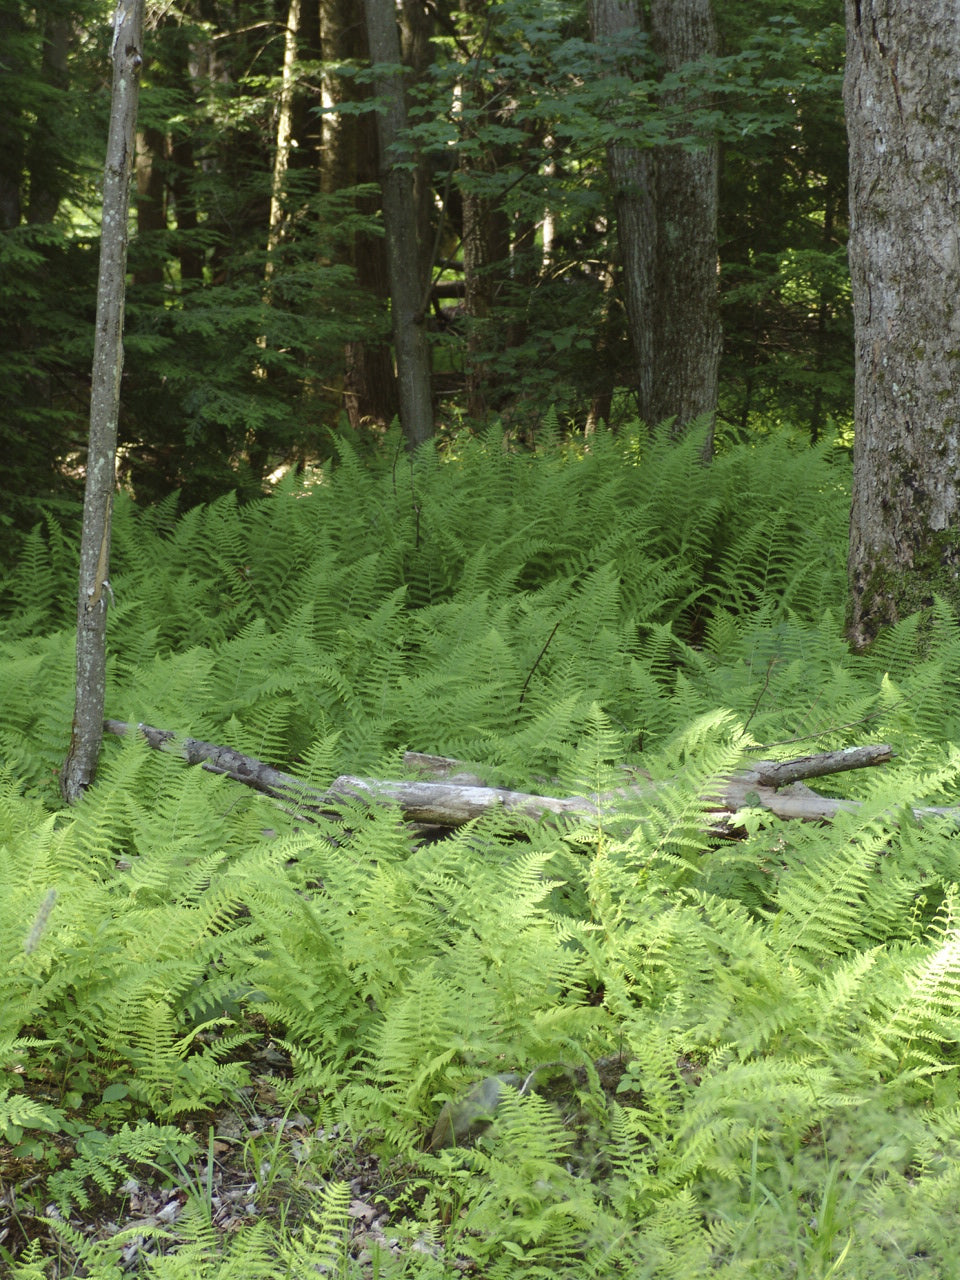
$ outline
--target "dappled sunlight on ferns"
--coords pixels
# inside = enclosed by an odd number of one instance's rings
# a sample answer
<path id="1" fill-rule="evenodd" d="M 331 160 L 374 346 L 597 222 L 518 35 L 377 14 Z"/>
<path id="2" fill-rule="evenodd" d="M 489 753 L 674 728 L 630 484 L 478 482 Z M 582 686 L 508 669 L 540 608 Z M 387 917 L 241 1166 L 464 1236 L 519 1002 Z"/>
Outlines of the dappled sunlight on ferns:
<path id="1" fill-rule="evenodd" d="M 113 1090 L 109 1145 L 78 1149 L 51 1187 L 64 1206 L 115 1188 L 135 1161 L 187 1158 L 174 1122 L 242 1095 L 265 1037 L 288 1054 L 292 1078 L 277 1087 L 330 1131 L 431 1181 L 421 1222 L 414 1197 L 398 1207 L 438 1277 L 462 1262 L 486 1276 L 767 1275 L 820 1273 L 850 1244 L 849 1273 L 877 1279 L 915 1273 L 889 1261 L 904 1250 L 943 1262 L 955 1218 L 960 1066 L 960 855 L 953 824 L 912 815 L 915 804 L 950 804 L 957 794 L 960 626 L 943 604 L 893 628 L 863 657 L 843 642 L 845 475 L 827 448 L 803 452 L 776 436 L 701 464 L 696 444 L 627 432 L 527 458 L 495 432 L 460 444 L 460 457 L 411 459 L 390 440 L 371 466 L 342 442 L 340 465 L 309 490 L 287 479 L 270 498 L 241 506 L 229 498 L 176 519 L 171 502 L 149 512 L 118 501 L 106 712 L 234 747 L 325 787 L 344 772 L 400 778 L 408 748 L 458 757 L 499 785 L 597 799 L 599 814 L 557 826 L 493 812 L 431 843 L 390 808 L 343 798 L 316 822 L 129 736 L 106 739 L 98 781 L 74 810 L 60 808 L 55 779 L 68 739 L 73 671 L 70 552 L 54 524 L 36 531 L 3 587 L 8 617 L 0 655 L 0 1064 L 13 1068 L 0 1090 L 0 1126 L 10 1133 L 56 1133 Z M 757 760 L 886 739 L 898 755 L 890 766 L 824 780 L 823 789 L 862 803 L 827 826 L 790 825 L 748 807 L 734 841 L 710 835 L 710 800 L 722 779 Z M 344 1189 L 332 1181 L 313 1226 L 269 1246 L 305 1273 L 320 1259 L 358 1277 L 343 1249 Z M 439 1111 L 483 1080 L 507 1076 L 493 1123 L 459 1148 L 434 1151 L 427 1140 Z M 242 1276 L 269 1250 L 253 1230 L 231 1253 Z M 209 1243 L 198 1225 L 180 1258 L 203 1257 Z"/>

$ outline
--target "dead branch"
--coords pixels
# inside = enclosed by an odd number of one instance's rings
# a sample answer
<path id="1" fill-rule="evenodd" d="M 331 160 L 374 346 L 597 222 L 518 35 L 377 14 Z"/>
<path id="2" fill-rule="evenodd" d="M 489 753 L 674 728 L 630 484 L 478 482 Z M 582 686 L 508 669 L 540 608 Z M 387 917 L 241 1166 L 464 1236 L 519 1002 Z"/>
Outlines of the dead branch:
<path id="1" fill-rule="evenodd" d="M 405 755 L 404 764 L 410 771 L 428 775 L 415 780 L 383 780 L 342 775 L 324 792 L 255 758 L 222 746 L 141 724 L 135 728 L 153 748 L 173 753 L 212 772 L 228 776 L 270 796 L 305 820 L 338 813 L 338 800 L 351 799 L 399 806 L 407 822 L 454 828 L 495 809 L 531 819 L 610 821 L 636 813 L 638 805 L 656 795 L 655 783 L 634 781 L 608 793 L 560 798 L 488 786 L 455 759 L 412 752 Z M 840 810 L 855 811 L 860 803 L 821 796 L 798 780 L 889 762 L 894 757 L 890 746 L 882 743 L 778 762 L 762 760 L 726 779 L 717 779 L 718 793 L 704 797 L 707 830 L 714 834 L 735 835 L 738 826 L 736 815 L 746 808 L 761 808 L 780 818 L 822 822 L 831 820 Z M 960 823 L 960 807 L 913 808 L 915 817 L 938 816 Z M 129 723 L 107 719 L 104 730 L 120 736 L 131 732 Z"/>

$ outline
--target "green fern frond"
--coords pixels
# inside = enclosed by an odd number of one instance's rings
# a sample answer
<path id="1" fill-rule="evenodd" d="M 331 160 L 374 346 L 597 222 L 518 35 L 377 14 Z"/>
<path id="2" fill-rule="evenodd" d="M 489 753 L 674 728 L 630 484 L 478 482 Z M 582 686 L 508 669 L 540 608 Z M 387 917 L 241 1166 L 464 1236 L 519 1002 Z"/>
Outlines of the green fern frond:
<path id="1" fill-rule="evenodd" d="M 84 1209 L 91 1203 L 86 1180 L 92 1181 L 105 1194 L 109 1195 L 134 1165 L 178 1160 L 185 1165 L 197 1152 L 195 1140 L 172 1125 L 159 1125 L 141 1122 L 135 1130 L 125 1123 L 111 1135 L 94 1132 L 78 1140 L 77 1155 L 69 1167 L 51 1176 L 49 1186 L 57 1204 L 66 1213 L 73 1204 Z"/>

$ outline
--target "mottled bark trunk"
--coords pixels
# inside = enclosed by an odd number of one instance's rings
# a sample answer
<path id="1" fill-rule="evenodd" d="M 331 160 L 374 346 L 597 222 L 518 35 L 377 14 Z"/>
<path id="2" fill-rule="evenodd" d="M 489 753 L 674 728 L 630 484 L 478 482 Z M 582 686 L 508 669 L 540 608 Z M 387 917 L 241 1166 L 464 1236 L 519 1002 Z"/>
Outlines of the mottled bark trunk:
<path id="1" fill-rule="evenodd" d="M 395 71 L 379 70 L 374 77 L 375 91 L 382 104 L 377 116 L 381 183 L 394 343 L 399 388 L 401 424 L 409 447 L 413 449 L 432 437 L 434 428 L 431 386 L 430 355 L 426 331 L 417 226 L 412 175 L 395 149 L 401 143 L 407 120 L 403 81 Z M 401 60 L 399 35 L 393 0 L 364 0 L 370 56 L 373 66 L 398 68 Z"/>
<path id="2" fill-rule="evenodd" d="M 676 146 L 661 148 L 656 155 L 656 254 L 654 276 L 653 388 L 649 419 L 652 423 L 674 417 L 674 433 L 679 435 L 692 420 L 707 414 L 712 424 L 716 412 L 721 341 L 719 308 L 717 223 L 718 207 L 718 146 L 715 138 L 703 137 L 698 147 Z M 652 0 L 650 15 L 651 44 L 667 74 L 717 53 L 717 40 L 710 0 Z M 669 112 L 706 106 L 685 89 L 662 94 L 662 105 Z M 712 425 L 706 453 L 712 453 Z"/>
<path id="3" fill-rule="evenodd" d="M 69 750 L 60 775 L 61 793 L 70 804 L 77 801 L 94 778 L 102 740 L 105 696 L 105 647 L 112 503 L 115 485 L 115 461 L 123 353 L 123 321 L 130 178 L 133 167 L 143 20 L 145 0 L 120 0 L 115 14 L 112 46 L 113 68 L 112 103 L 104 178 L 100 260 L 91 397 L 90 426 L 80 557 L 77 636 L 75 709 Z"/>
<path id="4" fill-rule="evenodd" d="M 850 151 L 850 262 L 853 293 L 856 353 L 854 470 L 849 559 L 851 604 L 850 637 L 857 647 L 868 645 L 882 627 L 930 604 L 936 592 L 960 609 L 960 238 L 960 33 L 955 0 L 847 0 L 847 61 L 844 92 Z"/>

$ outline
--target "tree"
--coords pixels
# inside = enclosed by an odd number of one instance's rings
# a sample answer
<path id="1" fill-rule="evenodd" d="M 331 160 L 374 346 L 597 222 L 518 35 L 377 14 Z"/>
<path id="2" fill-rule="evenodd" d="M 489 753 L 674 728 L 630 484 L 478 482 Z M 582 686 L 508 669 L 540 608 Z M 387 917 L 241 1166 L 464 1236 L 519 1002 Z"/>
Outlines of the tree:
<path id="1" fill-rule="evenodd" d="M 848 167 L 842 93 L 845 30 L 834 0 L 794 0 L 789 14 L 770 20 L 767 0 L 716 0 L 721 49 L 741 51 L 751 59 L 747 77 L 733 69 L 716 97 L 733 126 L 724 132 L 719 201 L 720 286 L 724 336 L 718 414 L 724 430 L 745 439 L 755 424 L 784 421 L 808 430 L 813 442 L 839 427 L 853 428 L 853 325 L 847 259 Z"/>
<path id="2" fill-rule="evenodd" d="M 640 417 L 652 424 L 672 416 L 679 431 L 696 416 L 716 413 L 720 337 L 717 262 L 717 205 L 718 149 L 715 137 L 698 137 L 686 115 L 700 106 L 683 82 L 665 84 L 659 102 L 671 126 L 655 149 L 615 136 L 607 146 L 608 169 L 614 196 L 625 307 L 629 326 Z M 716 54 L 716 35 L 710 0 L 653 1 L 645 32 L 636 0 L 589 0 L 589 15 L 594 41 L 634 61 L 633 73 L 640 77 L 646 57 L 647 38 L 665 76 L 675 79 L 686 66 Z"/>
<path id="3" fill-rule="evenodd" d="M 960 30 L 953 0 L 846 0 L 848 55 L 844 94 L 850 153 L 850 256 L 856 343 L 854 472 L 849 557 L 851 603 L 850 636 L 857 647 L 868 645 L 882 627 L 930 604 L 936 592 L 960 608 L 960 252 L 957 236 L 957 211 L 960 197 Z"/>
<path id="4" fill-rule="evenodd" d="M 322 190 L 329 195 L 356 188 L 352 203 L 363 224 L 355 229 L 342 248 L 342 256 L 354 272 L 357 287 L 369 301 L 372 313 L 356 337 L 344 344 L 343 402 L 349 424 L 355 431 L 369 423 L 389 426 L 399 409 L 388 322 L 389 283 L 384 241 L 374 220 L 380 214 L 379 159 L 376 121 L 371 111 L 356 112 L 357 104 L 372 97 L 370 85 L 344 70 L 369 62 L 365 22 L 352 0 L 323 0 L 320 11 L 321 41 L 324 58 L 322 136 L 320 158 Z"/>
<path id="5" fill-rule="evenodd" d="M 90 423 L 80 555 L 77 634 L 75 711 L 69 750 L 60 775 L 61 794 L 73 804 L 94 778 L 101 745 L 105 694 L 107 596 L 109 592 L 110 539 L 123 350 L 123 322 L 130 177 L 133 168 L 142 32 L 145 0 L 120 0 L 115 14 L 112 46 L 113 74 L 112 103 L 104 178 L 100 268 L 97 295 L 96 333 L 92 377 Z"/>
<path id="6" fill-rule="evenodd" d="M 616 216 L 620 273 L 634 368 L 640 417 L 649 421 L 653 398 L 653 290 L 655 239 L 654 157 L 652 152 L 615 137 L 607 146 L 607 160 Z M 588 0 L 592 38 L 599 44 L 623 41 L 624 36 L 634 36 L 639 50 L 644 40 L 637 0 Z"/>
<path id="7" fill-rule="evenodd" d="M 381 180 L 395 352 L 399 386 L 401 423 L 409 448 L 415 448 L 429 439 L 434 431 L 431 382 L 430 353 L 426 334 L 424 288 L 420 270 L 421 254 L 417 232 L 417 215 L 412 174 L 406 158 L 397 155 L 407 123 L 399 34 L 392 0 L 364 0 L 370 56 L 375 68 L 375 85 L 380 102 L 377 117 L 381 170 Z"/>
<path id="8" fill-rule="evenodd" d="M 716 415 L 721 340 L 718 283 L 718 245 L 717 238 L 719 149 L 716 137 L 695 135 L 690 143 L 674 142 L 657 150 L 655 193 L 656 237 L 653 318 L 653 394 L 647 417 L 654 423 L 673 416 L 678 434 L 695 418 Z M 650 18 L 652 47 L 667 76 L 716 54 L 717 38 L 710 0 L 652 0 Z M 681 117 L 674 132 L 690 137 L 690 124 L 683 119 L 687 111 L 701 107 L 694 88 L 666 88 L 660 97 L 664 109 Z"/>

